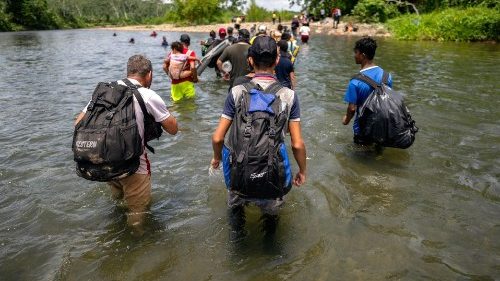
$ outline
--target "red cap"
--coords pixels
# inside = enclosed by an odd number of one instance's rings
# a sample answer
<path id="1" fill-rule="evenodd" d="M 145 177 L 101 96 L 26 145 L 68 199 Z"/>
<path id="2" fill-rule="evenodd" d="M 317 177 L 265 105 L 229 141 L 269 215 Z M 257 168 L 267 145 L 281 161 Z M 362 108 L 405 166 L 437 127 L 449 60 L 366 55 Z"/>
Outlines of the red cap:
<path id="1" fill-rule="evenodd" d="M 220 28 L 218 32 L 220 36 L 221 35 L 226 35 L 227 33 L 226 34 L 226 29 L 224 28 Z"/>

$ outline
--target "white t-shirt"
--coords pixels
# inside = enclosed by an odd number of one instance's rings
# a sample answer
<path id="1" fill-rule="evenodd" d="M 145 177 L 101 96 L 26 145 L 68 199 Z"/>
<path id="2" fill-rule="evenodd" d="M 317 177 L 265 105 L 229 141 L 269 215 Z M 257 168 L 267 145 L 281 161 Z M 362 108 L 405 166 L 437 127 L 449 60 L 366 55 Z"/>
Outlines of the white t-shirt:
<path id="1" fill-rule="evenodd" d="M 301 35 L 305 35 L 309 36 L 310 32 L 310 28 L 307 26 L 302 26 L 299 31 L 299 32 Z"/>
<path id="2" fill-rule="evenodd" d="M 149 114 L 153 116 L 156 122 L 161 122 L 168 118 L 171 115 L 167 108 L 165 103 L 159 95 L 152 90 L 143 87 L 137 80 L 128 78 L 130 82 L 138 86 L 138 90 L 142 97 L 144 101 L 147 110 Z M 144 139 L 144 116 L 142 111 L 138 102 L 134 95 L 134 107 L 136 118 L 136 120 L 141 138 Z M 140 165 L 136 173 L 141 174 L 150 174 L 150 163 L 147 157 L 146 148 L 140 158 Z M 125 85 L 125 84 L 122 80 L 118 80 L 118 84 Z M 86 113 L 88 104 L 87 105 L 82 111 L 82 112 Z"/>

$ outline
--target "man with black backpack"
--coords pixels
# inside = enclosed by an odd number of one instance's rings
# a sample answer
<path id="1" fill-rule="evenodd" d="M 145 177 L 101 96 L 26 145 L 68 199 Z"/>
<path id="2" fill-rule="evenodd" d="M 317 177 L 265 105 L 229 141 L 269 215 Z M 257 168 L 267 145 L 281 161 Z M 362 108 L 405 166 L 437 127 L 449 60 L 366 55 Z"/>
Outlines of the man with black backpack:
<path id="1" fill-rule="evenodd" d="M 274 69 L 279 59 L 276 41 L 268 36 L 258 36 L 248 50 L 249 62 L 251 66 L 255 71 L 255 76 L 250 82 L 232 87 L 226 99 L 223 112 L 216 130 L 213 135 L 212 140 L 214 154 L 211 163 L 211 168 L 217 169 L 222 161 L 224 176 L 228 192 L 228 206 L 231 212 L 231 225 L 239 232 L 244 224 L 244 206 L 250 203 L 257 205 L 263 211 L 265 219 L 273 226 L 279 209 L 283 203 L 285 194 L 291 189 L 292 183 L 299 186 L 306 182 L 306 149 L 301 135 L 300 116 L 300 108 L 297 96 L 293 90 L 281 86 L 273 74 Z M 286 132 L 290 133 L 293 153 L 299 167 L 299 171 L 293 179 L 284 140 Z M 226 143 L 224 143 L 225 135 L 231 129 Z M 274 228 L 267 231 L 274 232 Z"/>
<path id="2" fill-rule="evenodd" d="M 404 149 L 410 147 L 413 143 L 415 139 L 415 135 L 418 131 L 408 109 L 404 103 L 402 94 L 392 90 L 392 80 L 391 75 L 378 66 L 375 65 L 373 61 L 377 46 L 376 41 L 369 37 L 365 37 L 355 42 L 354 53 L 355 62 L 361 65 L 361 71 L 352 78 L 346 91 L 344 101 L 348 103 L 347 111 L 342 120 L 343 124 L 347 125 L 356 113 L 356 118 L 353 126 L 354 134 L 354 142 L 361 145 L 366 145 L 375 144 L 378 146 L 400 148 Z"/>
<path id="3" fill-rule="evenodd" d="M 344 125 L 348 125 L 351 119 L 356 115 L 353 126 L 354 136 L 354 142 L 358 144 L 365 145 L 370 145 L 372 141 L 364 139 L 361 135 L 361 131 L 358 119 L 359 113 L 358 111 L 370 94 L 372 93 L 373 89 L 370 85 L 357 79 L 352 79 L 349 84 L 345 94 L 344 100 L 348 105 L 346 114 L 344 116 L 342 121 Z M 373 61 L 377 46 L 376 41 L 369 37 L 365 37 L 356 41 L 354 49 L 354 57 L 356 64 L 360 64 L 361 68 L 359 73 L 372 79 L 377 83 L 381 83 L 383 78 L 384 70 L 378 66 L 375 65 Z M 389 74 L 387 85 L 392 88 L 392 79 Z"/>
<path id="4" fill-rule="evenodd" d="M 74 156 L 77 163 L 77 175 L 90 180 L 108 182 L 114 199 L 124 199 L 129 211 L 127 215 L 127 221 L 130 226 L 139 227 L 142 223 L 151 200 L 151 170 L 145 147 L 155 152 L 146 142 L 161 135 L 161 129 L 172 135 L 176 134 L 178 130 L 176 119 L 168 110 L 164 102 L 160 96 L 150 89 L 153 77 L 151 61 L 142 55 L 135 55 L 129 58 L 127 66 L 127 78 L 119 81 L 108 83 L 99 83 L 93 94 L 92 99 L 76 119 L 73 146 Z"/>

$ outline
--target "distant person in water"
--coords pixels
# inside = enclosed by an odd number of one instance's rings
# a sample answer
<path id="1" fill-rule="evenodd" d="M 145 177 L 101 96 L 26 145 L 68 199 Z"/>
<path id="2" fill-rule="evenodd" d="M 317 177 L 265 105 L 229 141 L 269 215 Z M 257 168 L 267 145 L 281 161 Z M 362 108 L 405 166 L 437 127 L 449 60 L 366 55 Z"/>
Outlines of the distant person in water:
<path id="1" fill-rule="evenodd" d="M 345 94 L 344 100 L 348 105 L 346 113 L 342 120 L 343 125 L 348 125 L 351 119 L 356 115 L 353 126 L 354 138 L 354 143 L 362 145 L 370 145 L 371 143 L 361 137 L 361 129 L 358 120 L 359 114 L 358 110 L 372 92 L 373 90 L 370 85 L 356 79 L 351 79 Z M 372 79 L 377 83 L 381 83 L 382 81 L 384 71 L 373 62 L 377 45 L 375 40 L 369 37 L 365 37 L 356 41 L 354 49 L 354 57 L 355 63 L 360 65 L 361 67 L 360 73 Z M 388 86 L 392 88 L 392 78 L 389 74 Z"/>
<path id="2" fill-rule="evenodd" d="M 279 48 L 279 57 L 280 55 L 279 61 L 274 70 L 276 77 L 281 84 L 283 86 L 293 90 L 295 89 L 295 79 L 294 66 L 289 56 L 288 49 L 288 42 L 284 40 L 280 40 L 277 44 Z"/>
<path id="3" fill-rule="evenodd" d="M 149 35 L 152 37 L 156 37 L 157 35 L 156 31 L 154 31 Z"/>
<path id="4" fill-rule="evenodd" d="M 234 31 L 233 27 L 228 27 L 227 30 L 227 39 L 232 43 L 234 43 L 237 39 L 238 38 L 234 37 L 233 33 Z"/>
<path id="5" fill-rule="evenodd" d="M 135 42 L 134 38 L 131 38 L 129 41 L 129 43 L 134 44 Z"/>
<path id="6" fill-rule="evenodd" d="M 310 34 L 310 30 L 309 25 L 308 23 L 304 23 L 301 28 L 300 27 L 299 33 L 301 37 L 301 42 L 307 44 L 309 39 Z"/>
<path id="7" fill-rule="evenodd" d="M 162 46 L 165 47 L 169 46 L 169 44 L 165 36 L 163 36 L 162 42 Z"/>
<path id="8" fill-rule="evenodd" d="M 115 33 L 113 33 L 113 36 L 116 37 L 118 35 Z"/>
<path id="9" fill-rule="evenodd" d="M 216 38 L 216 32 L 213 30 L 211 30 L 209 34 L 209 38 L 205 41 L 200 41 L 202 56 L 205 56 L 207 52 L 209 47 L 213 44 Z"/>

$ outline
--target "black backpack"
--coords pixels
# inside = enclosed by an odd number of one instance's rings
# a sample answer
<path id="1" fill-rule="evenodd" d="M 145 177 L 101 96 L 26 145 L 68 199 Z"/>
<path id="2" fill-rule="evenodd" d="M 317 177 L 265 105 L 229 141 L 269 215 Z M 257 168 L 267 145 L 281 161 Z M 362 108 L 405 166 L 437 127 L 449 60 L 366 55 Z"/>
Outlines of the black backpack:
<path id="1" fill-rule="evenodd" d="M 413 143 L 415 139 L 415 135 L 418 131 L 418 127 L 415 126 L 415 122 L 412 118 L 408 109 L 404 103 L 403 99 L 403 95 L 391 89 L 388 85 L 389 74 L 384 71 L 381 85 L 377 83 L 367 76 L 360 73 L 354 76 L 353 78 L 364 82 L 371 86 L 374 90 L 358 110 L 358 120 L 361 132 L 361 138 L 385 147 L 391 147 L 404 149 L 410 147 Z"/>
<path id="2" fill-rule="evenodd" d="M 96 181 L 108 181 L 123 178 L 136 172 L 140 164 L 140 157 L 143 152 L 142 140 L 140 136 L 136 120 L 133 99 L 134 94 L 140 105 L 144 115 L 145 141 L 153 136 L 159 137 L 162 133 L 151 132 L 151 128 L 160 125 L 150 124 L 153 117 L 148 114 L 143 100 L 136 87 L 127 79 L 122 80 L 129 86 L 120 85 L 116 82 L 106 83 L 101 81 L 95 89 L 85 115 L 75 127 L 72 146 L 76 163 L 76 171 L 78 175 L 86 179 Z"/>
<path id="3" fill-rule="evenodd" d="M 277 81 L 264 90 L 253 82 L 243 84 L 245 91 L 235 100 L 236 110 L 227 142 L 223 149 L 223 167 L 226 184 L 230 190 L 245 198 L 272 199 L 280 198 L 291 190 L 292 176 L 284 139 L 284 131 L 287 125 L 289 108 L 280 98 L 277 94 L 283 87 Z M 273 100 L 270 104 L 264 103 L 268 111 L 264 111 L 262 107 L 257 106 L 262 96 Z"/>

